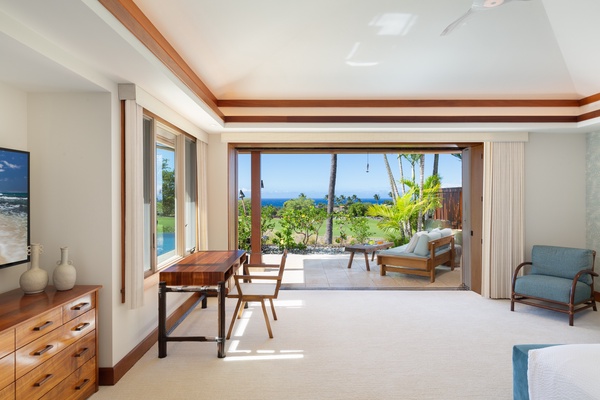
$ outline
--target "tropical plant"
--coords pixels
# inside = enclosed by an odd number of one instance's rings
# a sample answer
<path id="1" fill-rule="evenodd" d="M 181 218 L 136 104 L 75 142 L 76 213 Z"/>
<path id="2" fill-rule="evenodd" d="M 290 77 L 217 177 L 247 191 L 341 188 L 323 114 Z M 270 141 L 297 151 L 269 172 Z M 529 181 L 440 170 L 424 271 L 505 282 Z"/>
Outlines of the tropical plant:
<path id="1" fill-rule="evenodd" d="M 279 213 L 281 217 L 281 226 L 303 237 L 301 242 L 303 246 L 307 245 L 311 236 L 315 235 L 315 242 L 318 242 L 318 232 L 327 217 L 327 213 L 324 208 L 315 206 L 314 200 L 306 197 L 303 193 L 297 198 L 286 201 Z"/>
<path id="2" fill-rule="evenodd" d="M 250 250 L 251 242 L 251 216 L 247 214 L 243 201 L 238 204 L 238 248 L 246 250 Z M 275 226 L 274 217 L 278 209 L 271 205 L 261 207 L 261 231 L 262 235 L 261 242 L 263 242 L 268 236 L 269 231 L 272 231 Z"/>
<path id="3" fill-rule="evenodd" d="M 161 185 L 162 200 L 160 203 L 162 208 L 159 215 L 167 216 L 171 216 L 171 217 L 175 215 L 175 173 L 173 169 L 169 166 L 167 159 L 163 159 L 161 171 L 162 175 L 162 187 Z"/>
<path id="4" fill-rule="evenodd" d="M 373 233 L 370 231 L 367 218 L 363 216 L 359 217 L 355 217 L 349 218 L 350 223 L 349 228 L 353 235 L 353 237 L 357 243 L 366 243 L 367 240 Z"/>
<path id="5" fill-rule="evenodd" d="M 238 208 L 238 248 L 249 251 L 251 244 L 251 220 L 250 216 L 245 213 L 241 203 L 239 203 Z"/>
<path id="6" fill-rule="evenodd" d="M 436 175 L 432 175 L 427 178 L 421 186 L 409 180 L 405 180 L 404 184 L 408 187 L 407 195 L 410 195 L 413 202 L 417 208 L 417 214 L 415 219 L 413 228 L 418 231 L 421 230 L 425 220 L 429 219 L 434 211 L 442 206 L 442 201 L 440 193 L 441 185 L 440 177 Z"/>
<path id="7" fill-rule="evenodd" d="M 386 239 L 393 241 L 398 244 L 404 243 L 408 241 L 412 235 L 412 231 L 410 222 L 412 218 L 418 210 L 418 205 L 412 200 L 412 193 L 408 192 L 397 199 L 396 203 L 391 205 L 381 204 L 373 204 L 368 208 L 367 215 L 381 218 L 377 225 L 387 233 Z"/>

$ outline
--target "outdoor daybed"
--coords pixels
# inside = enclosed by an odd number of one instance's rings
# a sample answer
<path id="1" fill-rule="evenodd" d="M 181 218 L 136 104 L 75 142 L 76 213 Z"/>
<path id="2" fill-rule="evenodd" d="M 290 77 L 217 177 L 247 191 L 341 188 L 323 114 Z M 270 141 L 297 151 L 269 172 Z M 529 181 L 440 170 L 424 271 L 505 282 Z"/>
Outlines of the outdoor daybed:
<path id="1" fill-rule="evenodd" d="M 380 267 L 380 275 L 383 276 L 389 271 L 429 277 L 431 282 L 435 282 L 435 268 L 440 265 L 447 265 L 454 271 L 455 249 L 454 236 L 451 229 L 447 228 L 445 229 L 435 229 L 429 232 L 419 232 L 415 234 L 409 243 L 405 245 L 377 252 L 377 263 Z"/>

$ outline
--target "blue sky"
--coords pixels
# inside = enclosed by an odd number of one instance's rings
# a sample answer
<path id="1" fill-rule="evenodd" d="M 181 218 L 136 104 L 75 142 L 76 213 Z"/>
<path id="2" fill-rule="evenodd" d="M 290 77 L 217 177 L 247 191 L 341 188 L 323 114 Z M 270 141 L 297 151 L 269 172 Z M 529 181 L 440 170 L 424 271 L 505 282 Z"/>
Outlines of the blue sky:
<path id="1" fill-rule="evenodd" d="M 28 188 L 28 176 L 27 161 L 29 154 L 24 152 L 16 152 L 4 149 L 0 149 L 0 193 L 26 193 Z"/>
<path id="2" fill-rule="evenodd" d="M 262 178 L 264 183 L 262 198 L 293 198 L 303 193 L 312 198 L 323 198 L 327 193 L 329 180 L 330 154 L 263 154 L 261 161 Z M 389 183 L 382 154 L 371 154 L 339 154 L 336 185 L 336 195 L 342 195 L 350 196 L 355 194 L 360 198 L 372 198 L 374 194 L 378 194 L 381 198 L 387 198 L 390 191 Z M 462 187 L 461 171 L 462 165 L 460 159 L 448 154 L 440 154 L 439 173 L 442 178 L 442 187 Z M 246 196 L 251 197 L 250 184 L 250 155 L 242 154 L 239 158 L 238 186 Z M 388 154 L 388 160 L 396 180 L 400 179 L 397 154 Z M 433 154 L 426 154 L 425 170 L 426 176 L 431 175 L 433 166 Z M 404 177 L 410 180 L 411 168 L 407 161 L 403 160 Z M 369 172 L 366 171 L 367 160 L 369 164 Z M 417 180 L 419 171 L 417 166 Z"/>

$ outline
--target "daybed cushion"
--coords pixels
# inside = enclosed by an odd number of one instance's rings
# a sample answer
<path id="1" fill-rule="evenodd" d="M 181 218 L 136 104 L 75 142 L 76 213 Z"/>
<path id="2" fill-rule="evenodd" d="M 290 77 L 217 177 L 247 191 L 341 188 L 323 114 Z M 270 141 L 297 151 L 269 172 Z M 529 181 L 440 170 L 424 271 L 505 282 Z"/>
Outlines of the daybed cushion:
<path id="1" fill-rule="evenodd" d="M 532 261 L 531 274 L 538 275 L 549 275 L 572 280 L 580 270 L 591 268 L 593 258 L 593 254 L 592 250 L 586 249 L 568 248 L 552 246 L 534 245 L 532 249 Z M 584 283 L 591 284 L 593 278 L 588 274 L 583 274 L 579 280 Z"/>

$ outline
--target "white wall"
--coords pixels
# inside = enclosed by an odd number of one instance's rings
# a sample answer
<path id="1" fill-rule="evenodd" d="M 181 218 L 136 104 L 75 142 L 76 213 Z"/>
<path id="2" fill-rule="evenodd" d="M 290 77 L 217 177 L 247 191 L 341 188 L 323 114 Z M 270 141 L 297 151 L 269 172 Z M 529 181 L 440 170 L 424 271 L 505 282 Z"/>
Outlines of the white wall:
<path id="1" fill-rule="evenodd" d="M 596 251 L 597 255 L 595 269 L 596 272 L 600 271 L 600 132 L 594 132 L 587 135 L 587 174 L 586 185 L 587 189 L 586 200 L 587 240 L 587 247 Z M 596 291 L 600 291 L 600 279 L 595 278 L 595 287 Z"/>
<path id="2" fill-rule="evenodd" d="M 221 141 L 221 135 L 209 135 L 208 148 L 208 180 L 207 184 L 208 194 L 207 206 L 209 211 L 208 214 L 208 249 L 213 250 L 221 250 L 228 249 L 228 211 L 227 207 L 228 203 L 228 158 L 227 151 L 228 147 L 227 143 Z"/>
<path id="3" fill-rule="evenodd" d="M 60 254 L 60 247 L 68 246 L 70 258 L 77 269 L 77 284 L 101 284 L 99 309 L 100 365 L 110 363 L 110 351 L 112 344 L 111 326 L 113 279 L 114 274 L 113 253 L 118 250 L 113 246 L 112 167 L 112 158 L 111 95 L 107 93 L 29 94 L 28 135 L 31 164 L 32 242 L 41 243 L 45 248 L 40 257 L 40 265 L 48 271 L 51 278 Z"/>
<path id="4" fill-rule="evenodd" d="M 586 134 L 551 134 L 531 133 L 529 142 L 525 146 L 525 254 L 530 255 L 531 247 L 536 244 L 541 244 L 585 248 L 586 244 Z"/>
<path id="5" fill-rule="evenodd" d="M 11 148 L 26 151 L 28 150 L 27 127 L 27 94 L 24 92 L 0 82 L 0 147 Z M 20 275 L 26 270 L 28 264 L 22 264 L 5 268 L 0 270 L 0 293 L 18 288 Z"/>

